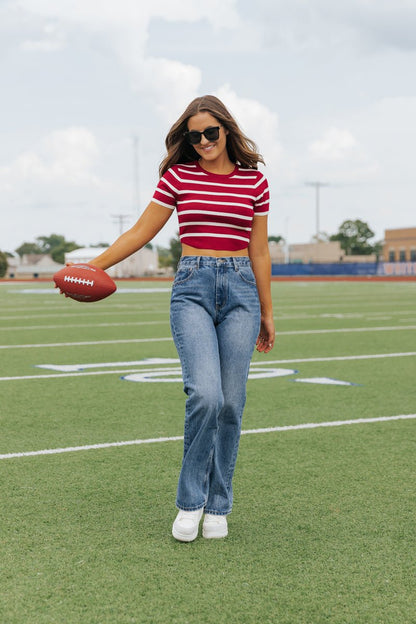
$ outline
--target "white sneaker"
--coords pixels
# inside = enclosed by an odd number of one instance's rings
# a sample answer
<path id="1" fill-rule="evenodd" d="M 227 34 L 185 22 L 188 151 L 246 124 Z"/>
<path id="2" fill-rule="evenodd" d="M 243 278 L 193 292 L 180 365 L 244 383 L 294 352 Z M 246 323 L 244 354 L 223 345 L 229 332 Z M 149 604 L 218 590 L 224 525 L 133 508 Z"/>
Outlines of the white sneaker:
<path id="1" fill-rule="evenodd" d="M 220 515 L 206 514 L 204 518 L 203 527 L 202 533 L 204 538 L 223 538 L 227 536 L 228 532 L 227 517 L 224 515 Z"/>
<path id="2" fill-rule="evenodd" d="M 180 510 L 173 524 L 172 531 L 173 537 L 179 541 L 186 542 L 190 542 L 196 539 L 197 535 L 198 535 L 199 523 L 203 513 L 203 508 L 193 511 L 188 511 Z"/>

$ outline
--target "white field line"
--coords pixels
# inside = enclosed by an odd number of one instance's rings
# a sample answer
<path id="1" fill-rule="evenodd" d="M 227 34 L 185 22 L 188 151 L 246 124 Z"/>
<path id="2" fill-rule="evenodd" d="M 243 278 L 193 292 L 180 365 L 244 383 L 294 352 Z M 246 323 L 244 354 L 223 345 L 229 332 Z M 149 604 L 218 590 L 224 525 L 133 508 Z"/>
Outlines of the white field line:
<path id="1" fill-rule="evenodd" d="M 279 360 L 271 361 L 267 360 L 263 365 L 276 364 L 304 363 L 307 362 L 320 362 L 339 361 L 358 360 L 390 358 L 412 356 L 416 356 L 416 352 L 401 352 L 397 353 L 377 354 L 360 355 L 342 356 L 321 357 Z"/>
<path id="2" fill-rule="evenodd" d="M 0 327 L 0 331 L 29 331 L 50 329 L 75 328 L 94 328 L 121 327 L 161 325 L 170 323 L 168 318 L 164 320 L 154 321 L 145 321 L 94 323 L 83 323 L 51 325 L 28 325 Z M 274 319 L 278 322 L 282 320 L 302 320 L 328 318 L 342 317 L 343 320 L 348 319 L 359 319 L 363 321 L 371 321 L 392 320 L 391 315 L 385 317 L 381 316 L 366 316 L 361 314 L 352 316 L 344 315 L 336 315 L 296 316 L 275 316 Z M 416 321 L 416 316 L 396 320 L 399 323 L 412 323 Z M 311 332 L 333 331 L 335 330 L 308 330 Z M 279 332 L 280 335 L 284 334 L 289 332 Z M 342 329 L 339 331 L 347 331 Z"/>
<path id="3" fill-rule="evenodd" d="M 125 368 L 117 370 L 107 370 L 83 372 L 55 373 L 54 374 L 18 376 L 4 377 L 0 377 L 0 381 L 33 380 L 52 379 L 56 378 L 77 377 L 95 376 L 111 374 L 143 373 L 160 372 L 160 373 L 172 371 L 175 372 L 180 372 L 181 369 L 177 367 L 175 368 L 166 367 L 162 368 L 156 368 L 144 369 L 140 368 L 128 369 Z"/>
<path id="4" fill-rule="evenodd" d="M 45 319 L 46 318 L 77 318 L 86 317 L 95 319 L 101 316 L 120 316 L 120 310 L 122 310 L 123 316 L 131 315 L 148 314 L 152 316 L 159 315 L 169 315 L 169 311 L 155 311 L 148 309 L 147 310 L 140 307 L 129 306 L 129 310 L 125 310 L 125 306 L 116 306 L 115 309 L 94 311 L 93 318 L 90 312 L 63 313 L 60 309 L 50 313 L 45 312 L 41 314 L 24 314 L 21 318 L 25 320 L 39 318 Z M 8 316 L 0 316 L 0 321 L 11 320 L 15 320 L 20 317 L 14 315 L 10 315 Z"/>
<path id="5" fill-rule="evenodd" d="M 172 341 L 170 336 L 165 338 L 131 339 L 122 339 L 94 341 L 55 343 L 41 343 L 31 344 L 9 345 L 0 345 L 0 349 L 39 348 L 43 348 L 69 346 L 94 346 L 108 344 L 117 344 L 165 341 Z M 395 326 L 352 328 L 323 329 L 311 330 L 299 330 L 278 332 L 277 337 L 289 335 L 306 335 L 321 334 L 344 333 L 388 331 L 416 330 L 416 325 L 408 325 L 399 327 Z"/>
<path id="6" fill-rule="evenodd" d="M 367 327 L 353 328 L 337 328 L 325 329 L 303 330 L 297 330 L 281 332 L 277 331 L 277 336 L 284 335 L 293 335 L 320 334 L 343 333 L 366 332 L 385 331 L 408 330 L 412 330 L 416 329 L 416 325 L 410 325 L 401 327 L 393 326 Z"/>
<path id="7" fill-rule="evenodd" d="M 116 442 L 50 449 L 35 451 L 22 452 L 3 454 L 0 455 L 0 460 L 60 454 L 64 453 L 104 449 L 108 448 L 139 445 L 179 441 L 183 441 L 183 436 L 173 436 L 171 437 L 165 437 L 142 439 L 127 441 Z M 246 435 L 304 430 L 352 425 L 360 425 L 395 421 L 416 419 L 416 414 L 406 414 L 393 416 L 370 418 L 364 418 L 352 420 L 340 421 L 333 421 L 318 423 L 307 423 L 295 425 L 271 427 L 247 430 L 242 430 L 242 435 Z"/>
<path id="8" fill-rule="evenodd" d="M 269 360 L 262 362 L 258 360 L 252 362 L 253 367 L 259 366 L 263 367 L 276 364 L 286 364 L 316 362 L 348 361 L 374 359 L 393 358 L 399 357 L 416 356 L 416 352 L 403 352 L 399 353 L 375 354 L 362 355 L 342 356 L 288 359 L 282 360 Z M 122 369 L 103 370 L 97 371 L 65 372 L 50 374 L 46 374 L 0 377 L 0 381 L 37 380 L 72 377 L 81 377 L 114 374 L 139 373 L 153 372 L 171 370 L 167 368 L 156 369 L 152 368 L 147 370 L 140 368 L 129 369 L 124 368 Z M 126 362 L 127 367 L 130 364 Z"/>
<path id="9" fill-rule="evenodd" d="M 161 325 L 169 323 L 169 318 L 157 321 L 144 321 L 95 323 L 93 324 L 89 323 L 61 324 L 52 325 L 48 324 L 38 325 L 29 325 L 0 327 L 0 331 L 27 331 L 51 329 L 74 328 L 94 328 L 121 327 Z M 342 328 L 340 329 L 301 330 L 293 331 L 279 332 L 279 335 L 290 335 L 300 333 L 324 333 L 354 331 L 367 331 L 368 328 Z M 360 320 L 375 320 L 379 321 L 384 319 L 379 317 L 367 318 L 361 315 Z M 281 317 L 275 316 L 274 319 L 278 322 L 281 320 L 293 319 L 295 317 Z M 415 321 L 414 317 L 407 319 L 398 319 L 397 322 L 404 322 Z M 368 331 L 374 331 L 381 328 L 375 328 L 369 327 Z M 304 317 L 311 319 L 319 319 L 319 315 L 314 317 Z M 406 329 L 405 327 L 401 327 L 395 326 L 395 329 Z M 391 320 L 388 316 L 383 320 Z M 413 326 L 409 326 L 408 329 L 416 328 Z"/>
<path id="10" fill-rule="evenodd" d="M 320 319 L 357 320 L 392 320 L 391 317 L 398 316 L 412 312 L 401 309 L 399 310 L 386 310 L 382 312 L 369 312 L 365 313 L 359 312 L 335 313 L 311 314 L 292 314 L 280 312 L 274 316 L 274 320 L 297 320 Z M 145 314 L 170 316 L 168 310 L 161 311 L 143 310 L 141 306 L 136 306 L 124 304 L 115 306 L 106 311 L 101 308 L 97 313 L 94 309 L 94 319 L 99 315 L 119 315 L 119 310 L 122 309 L 124 314 Z M 55 317 L 59 316 L 60 319 L 64 317 L 74 317 L 79 318 L 79 312 L 67 313 L 63 313 L 61 308 L 51 313 L 45 313 L 43 306 L 38 308 L 31 306 L 31 312 L 38 309 L 44 311 L 40 314 L 22 315 L 21 319 L 26 320 L 30 318 L 38 318 Z M 44 329 L 46 325 L 40 325 L 26 326 L 0 327 L 0 330 L 19 329 Z M 117 323 L 101 323 L 97 326 L 103 327 L 110 326 L 135 325 L 135 322 L 128 323 L 121 322 Z M 16 321 L 17 315 L 7 316 L 0 314 L 0 322 L 8 320 Z M 14 312 L 21 313 L 23 308 L 8 308 L 7 312 L 11 313 Z M 91 327 L 91 324 L 85 324 L 81 325 L 79 324 L 69 325 L 69 327 Z M 413 314 L 407 321 L 414 322 L 415 318 Z M 62 324 L 50 327 L 61 328 Z"/>
<path id="11" fill-rule="evenodd" d="M 41 343 L 33 344 L 11 345 L 0 345 L 0 349 L 39 348 L 74 346 L 93 346 L 111 344 L 120 344 L 156 342 L 161 342 L 172 341 L 172 337 L 166 337 L 162 338 L 154 338 L 132 339 L 120 339 L 114 340 L 92 341 L 72 342 L 60 343 Z"/>
<path id="12" fill-rule="evenodd" d="M 128 322 L 106 323 L 73 324 L 45 325 L 40 325 L 8 327 L 0 327 L 0 331 L 31 330 L 29 331 L 37 330 L 71 328 L 88 328 L 93 329 L 98 328 L 116 327 L 139 326 L 154 325 L 169 324 L 169 318 L 164 320 L 156 321 L 144 321 Z"/>

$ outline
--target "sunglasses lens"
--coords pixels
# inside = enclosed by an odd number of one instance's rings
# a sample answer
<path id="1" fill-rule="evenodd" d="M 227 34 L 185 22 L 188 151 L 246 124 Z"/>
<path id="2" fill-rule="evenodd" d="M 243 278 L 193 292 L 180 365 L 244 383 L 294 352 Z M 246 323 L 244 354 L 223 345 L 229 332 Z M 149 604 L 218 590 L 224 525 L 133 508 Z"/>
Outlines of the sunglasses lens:
<path id="1" fill-rule="evenodd" d="M 188 142 L 192 145 L 194 145 L 200 143 L 201 139 L 202 133 L 201 133 L 197 131 L 191 131 L 187 133 L 186 132 L 187 139 L 188 137 Z"/>
<path id="2" fill-rule="evenodd" d="M 219 137 L 219 127 L 211 127 L 206 129 L 203 133 L 207 140 L 217 140 Z"/>

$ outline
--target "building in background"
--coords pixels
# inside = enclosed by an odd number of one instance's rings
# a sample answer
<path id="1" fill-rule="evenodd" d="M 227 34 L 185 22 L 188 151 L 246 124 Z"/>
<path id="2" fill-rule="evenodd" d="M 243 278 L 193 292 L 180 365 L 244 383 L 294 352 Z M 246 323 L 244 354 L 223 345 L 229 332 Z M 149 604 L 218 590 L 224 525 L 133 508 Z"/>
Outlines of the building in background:
<path id="1" fill-rule="evenodd" d="M 17 255 L 13 257 L 8 257 L 8 268 L 6 274 L 6 278 L 19 280 L 34 279 L 52 279 L 53 275 L 64 266 L 63 265 L 55 262 L 49 254 L 24 254 L 21 258 Z"/>
<path id="2" fill-rule="evenodd" d="M 346 255 L 342 249 L 339 241 L 318 242 L 293 244 L 287 245 L 282 241 L 278 242 L 270 241 L 269 246 L 272 264 L 285 264 L 292 263 L 299 264 L 322 263 L 358 263 L 374 263 L 378 260 L 374 254 L 361 256 Z"/>
<path id="3" fill-rule="evenodd" d="M 391 229 L 385 230 L 385 236 L 383 252 L 383 258 L 385 262 L 416 262 L 416 227 L 408 228 Z"/>
<path id="4" fill-rule="evenodd" d="M 158 253 L 156 249 L 145 247 L 124 260 L 105 271 L 114 279 L 121 278 L 129 278 L 151 276 L 158 274 Z M 103 252 L 106 248 L 89 247 L 87 248 L 80 248 L 65 254 L 65 261 L 76 263 L 88 263 Z"/>

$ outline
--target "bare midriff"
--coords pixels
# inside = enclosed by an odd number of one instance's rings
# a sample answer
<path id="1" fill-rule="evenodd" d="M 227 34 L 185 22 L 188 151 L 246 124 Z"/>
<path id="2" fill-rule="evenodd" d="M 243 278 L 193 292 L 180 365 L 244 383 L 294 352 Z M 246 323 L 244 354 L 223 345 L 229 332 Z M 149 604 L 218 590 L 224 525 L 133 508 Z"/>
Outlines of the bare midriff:
<path id="1" fill-rule="evenodd" d="M 202 249 L 196 248 L 182 243 L 182 256 L 207 256 L 220 258 L 221 257 L 241 257 L 248 256 L 248 248 L 236 251 L 222 250 Z"/>

